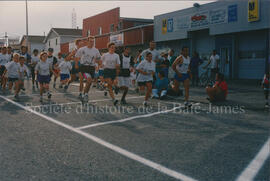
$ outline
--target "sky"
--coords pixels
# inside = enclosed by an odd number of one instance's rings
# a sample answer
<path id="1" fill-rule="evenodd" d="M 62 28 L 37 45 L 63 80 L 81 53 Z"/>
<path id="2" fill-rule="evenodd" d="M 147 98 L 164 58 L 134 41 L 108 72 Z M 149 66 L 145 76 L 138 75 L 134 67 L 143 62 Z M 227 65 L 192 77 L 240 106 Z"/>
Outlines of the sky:
<path id="1" fill-rule="evenodd" d="M 42 35 L 47 34 L 52 27 L 59 28 L 71 28 L 71 14 L 74 7 L 77 17 L 77 25 L 82 29 L 82 21 L 83 19 L 120 6 L 120 17 L 146 18 L 153 19 L 155 15 L 162 14 L 190 7 L 192 7 L 195 2 L 202 4 L 211 2 L 212 1 L 200 0 L 196 1 L 192 0 L 193 1 L 28 1 L 29 31 L 29 35 Z M 0 39 L 6 31 L 9 36 L 21 36 L 26 34 L 25 17 L 25 1 L 0 1 Z"/>

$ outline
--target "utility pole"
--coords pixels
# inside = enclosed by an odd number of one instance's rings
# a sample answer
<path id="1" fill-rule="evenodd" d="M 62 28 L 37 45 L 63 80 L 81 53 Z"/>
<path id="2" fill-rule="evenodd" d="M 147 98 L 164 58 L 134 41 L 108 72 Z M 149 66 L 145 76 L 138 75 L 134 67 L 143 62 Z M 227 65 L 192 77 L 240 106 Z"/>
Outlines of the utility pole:
<path id="1" fill-rule="evenodd" d="M 28 48 L 28 7 L 27 0 L 25 0 L 26 10 L 26 45 Z"/>

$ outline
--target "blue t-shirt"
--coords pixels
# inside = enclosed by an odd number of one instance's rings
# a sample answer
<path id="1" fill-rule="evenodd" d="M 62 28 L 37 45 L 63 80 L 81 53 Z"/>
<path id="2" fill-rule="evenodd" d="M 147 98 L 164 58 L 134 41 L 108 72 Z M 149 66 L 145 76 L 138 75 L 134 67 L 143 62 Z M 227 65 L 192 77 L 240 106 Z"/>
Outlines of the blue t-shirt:
<path id="1" fill-rule="evenodd" d="M 168 85 L 169 83 L 168 78 L 165 77 L 161 80 L 158 76 L 155 82 L 155 88 L 159 90 L 157 91 L 160 91 L 164 89 L 167 90 L 168 89 Z"/>

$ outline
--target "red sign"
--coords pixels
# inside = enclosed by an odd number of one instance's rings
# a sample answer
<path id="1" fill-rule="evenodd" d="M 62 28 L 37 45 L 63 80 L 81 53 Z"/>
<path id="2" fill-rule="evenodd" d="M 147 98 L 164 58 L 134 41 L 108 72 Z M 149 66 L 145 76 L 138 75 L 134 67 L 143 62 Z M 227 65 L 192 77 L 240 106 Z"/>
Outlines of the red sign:
<path id="1" fill-rule="evenodd" d="M 196 21 L 201 21 L 206 19 L 207 18 L 206 15 L 194 15 L 196 16 L 192 16 L 191 19 L 193 22 Z"/>

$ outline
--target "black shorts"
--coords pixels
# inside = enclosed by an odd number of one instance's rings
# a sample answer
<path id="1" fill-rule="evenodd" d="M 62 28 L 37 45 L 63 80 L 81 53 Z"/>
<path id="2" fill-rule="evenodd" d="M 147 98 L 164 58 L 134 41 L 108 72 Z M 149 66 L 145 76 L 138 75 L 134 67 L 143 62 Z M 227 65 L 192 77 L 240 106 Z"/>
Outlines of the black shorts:
<path id="1" fill-rule="evenodd" d="M 6 69 L 6 67 L 2 65 L 1 64 L 0 71 L 0 75 L 1 77 Z"/>
<path id="2" fill-rule="evenodd" d="M 95 76 L 95 67 L 94 66 L 84 65 L 80 65 L 79 69 L 79 73 L 80 71 L 83 75 L 85 73 L 90 74 L 91 78 L 94 78 Z"/>
<path id="3" fill-rule="evenodd" d="M 104 69 L 104 79 L 111 78 L 113 80 L 117 79 L 116 78 L 116 69 Z"/>
<path id="4" fill-rule="evenodd" d="M 152 85 L 152 81 L 146 81 L 142 82 L 138 82 L 138 86 L 146 86 L 146 83 L 151 83 Z"/>
<path id="5" fill-rule="evenodd" d="M 130 70 L 128 69 L 120 69 L 120 71 L 119 76 L 124 77 L 130 77 Z"/>
<path id="6" fill-rule="evenodd" d="M 9 76 L 8 81 L 9 82 L 14 82 L 18 81 L 18 78 L 10 78 Z"/>
<path id="7" fill-rule="evenodd" d="M 76 74 L 80 72 L 80 70 L 78 69 L 72 68 L 70 73 L 72 74 Z"/>

